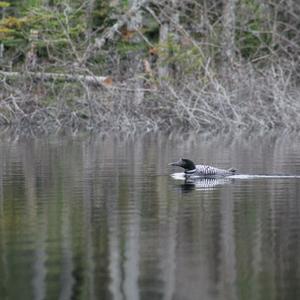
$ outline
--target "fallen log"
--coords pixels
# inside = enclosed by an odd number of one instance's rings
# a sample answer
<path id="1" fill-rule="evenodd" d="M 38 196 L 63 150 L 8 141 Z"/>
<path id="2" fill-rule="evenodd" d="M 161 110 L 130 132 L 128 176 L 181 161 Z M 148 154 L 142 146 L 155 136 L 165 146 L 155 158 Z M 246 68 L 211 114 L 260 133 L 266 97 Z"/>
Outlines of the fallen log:
<path id="1" fill-rule="evenodd" d="M 0 69 L 0 77 L 13 78 L 24 78 L 29 77 L 38 80 L 44 80 L 49 81 L 53 80 L 66 81 L 74 81 L 83 82 L 87 84 L 100 85 L 105 85 L 107 86 L 112 85 L 112 81 L 111 77 L 107 76 L 103 76 L 81 75 L 70 74 L 58 73 L 36 72 L 13 72 L 1 71 Z"/>

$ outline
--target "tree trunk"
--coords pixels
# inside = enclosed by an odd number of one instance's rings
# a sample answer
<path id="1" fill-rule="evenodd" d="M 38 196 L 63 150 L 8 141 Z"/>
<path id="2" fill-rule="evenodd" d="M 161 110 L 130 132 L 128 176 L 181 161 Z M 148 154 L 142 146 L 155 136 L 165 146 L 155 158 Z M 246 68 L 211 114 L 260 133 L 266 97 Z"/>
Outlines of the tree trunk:
<path id="1" fill-rule="evenodd" d="M 0 59 L 4 58 L 4 45 L 1 41 L 0 44 Z M 4 19 L 6 10 L 5 6 L 3 9 L 2 7 L 2 14 L 1 19 Z"/>
<path id="2" fill-rule="evenodd" d="M 159 43 L 162 47 L 168 51 L 167 47 L 168 45 L 168 39 L 172 37 L 172 42 L 175 43 L 179 41 L 178 35 L 175 27 L 179 24 L 179 16 L 178 5 L 177 0 L 171 0 L 164 8 L 161 12 L 160 17 L 161 22 L 159 34 Z M 168 60 L 168 56 L 172 55 L 172 53 L 167 53 L 166 57 L 162 57 L 158 62 L 158 74 L 160 79 L 166 78 L 170 76 L 171 66 L 164 61 Z M 177 66 L 172 66 L 174 70 Z"/>
<path id="3" fill-rule="evenodd" d="M 228 68 L 232 68 L 235 58 L 235 16 L 236 0 L 223 0 L 223 24 L 222 47 L 222 64 L 223 70 L 225 75 L 228 70 Z"/>
<path id="4" fill-rule="evenodd" d="M 134 100 L 136 105 L 140 105 L 143 100 L 144 96 L 144 92 L 143 88 L 144 84 L 144 80 L 142 75 L 143 71 L 143 60 L 142 58 L 143 54 L 143 50 L 137 49 L 139 50 L 132 51 L 128 53 L 129 59 L 129 67 L 133 73 L 134 78 L 135 82 L 134 87 L 135 88 L 134 95 Z M 140 34 L 139 33 L 142 27 L 143 21 L 141 10 L 137 10 L 132 18 L 129 19 L 127 23 L 127 33 L 133 33 L 129 41 L 134 44 L 139 44 L 143 42 Z M 131 6 L 132 8 L 141 6 L 142 0 L 131 0 Z"/>
<path id="5" fill-rule="evenodd" d="M 169 27 L 169 23 L 166 21 L 162 21 L 159 32 L 159 43 L 162 48 L 166 48 L 168 40 L 168 35 L 170 30 Z M 164 61 L 165 60 L 164 57 L 158 60 L 158 75 L 160 79 L 162 79 L 168 77 L 168 67 Z"/>
<path id="6" fill-rule="evenodd" d="M 86 13 L 86 27 L 87 25 L 86 32 L 86 36 L 89 41 L 90 41 L 91 36 L 93 28 L 93 11 L 95 7 L 95 0 L 90 0 L 87 2 Z"/>

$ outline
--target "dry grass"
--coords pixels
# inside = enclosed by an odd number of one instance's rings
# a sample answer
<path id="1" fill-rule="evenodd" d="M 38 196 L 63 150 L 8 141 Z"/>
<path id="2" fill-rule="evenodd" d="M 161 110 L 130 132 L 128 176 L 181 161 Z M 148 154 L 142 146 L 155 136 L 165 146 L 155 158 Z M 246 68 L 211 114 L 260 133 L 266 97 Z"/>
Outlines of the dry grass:
<path id="1" fill-rule="evenodd" d="M 159 86 L 150 82 L 145 84 L 153 87 L 144 90 L 144 100 L 140 103 L 136 103 L 134 99 L 134 81 L 128 83 L 126 87 L 91 87 L 83 83 L 77 84 L 62 84 L 42 82 L 32 82 L 28 79 L 20 82 L 3 79 L 1 83 L 0 124 L 11 126 L 19 130 L 34 131 L 49 133 L 67 129 L 74 131 L 81 130 L 93 130 L 102 131 L 113 130 L 132 133 L 140 131 L 172 130 L 206 132 L 226 130 L 258 130 L 279 129 L 300 130 L 300 91 L 296 85 L 294 71 L 291 66 L 271 66 L 268 70 L 257 72 L 249 63 L 234 71 L 229 80 L 215 76 L 210 76 L 205 84 L 199 80 L 173 83 L 169 82 L 163 83 Z"/>

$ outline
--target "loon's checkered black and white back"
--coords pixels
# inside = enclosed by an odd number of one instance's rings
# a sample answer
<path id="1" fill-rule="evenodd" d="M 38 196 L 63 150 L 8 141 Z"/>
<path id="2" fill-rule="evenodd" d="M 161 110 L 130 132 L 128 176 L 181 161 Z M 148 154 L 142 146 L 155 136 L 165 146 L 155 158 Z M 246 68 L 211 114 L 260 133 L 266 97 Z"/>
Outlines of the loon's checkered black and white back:
<path id="1" fill-rule="evenodd" d="M 236 171 L 232 169 L 226 170 L 227 169 L 222 169 L 207 165 L 196 165 L 196 166 L 195 170 L 188 171 L 185 173 L 189 175 L 200 176 L 226 176 L 231 175 Z"/>

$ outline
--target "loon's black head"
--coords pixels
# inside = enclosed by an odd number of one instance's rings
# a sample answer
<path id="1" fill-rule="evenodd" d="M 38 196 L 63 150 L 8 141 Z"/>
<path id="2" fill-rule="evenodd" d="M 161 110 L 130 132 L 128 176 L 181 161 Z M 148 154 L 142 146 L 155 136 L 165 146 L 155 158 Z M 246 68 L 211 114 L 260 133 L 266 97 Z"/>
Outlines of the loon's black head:
<path id="1" fill-rule="evenodd" d="M 194 170 L 196 167 L 193 161 L 192 161 L 188 159 L 181 158 L 179 161 L 171 163 L 169 165 L 182 167 L 183 168 L 186 170 Z"/>

